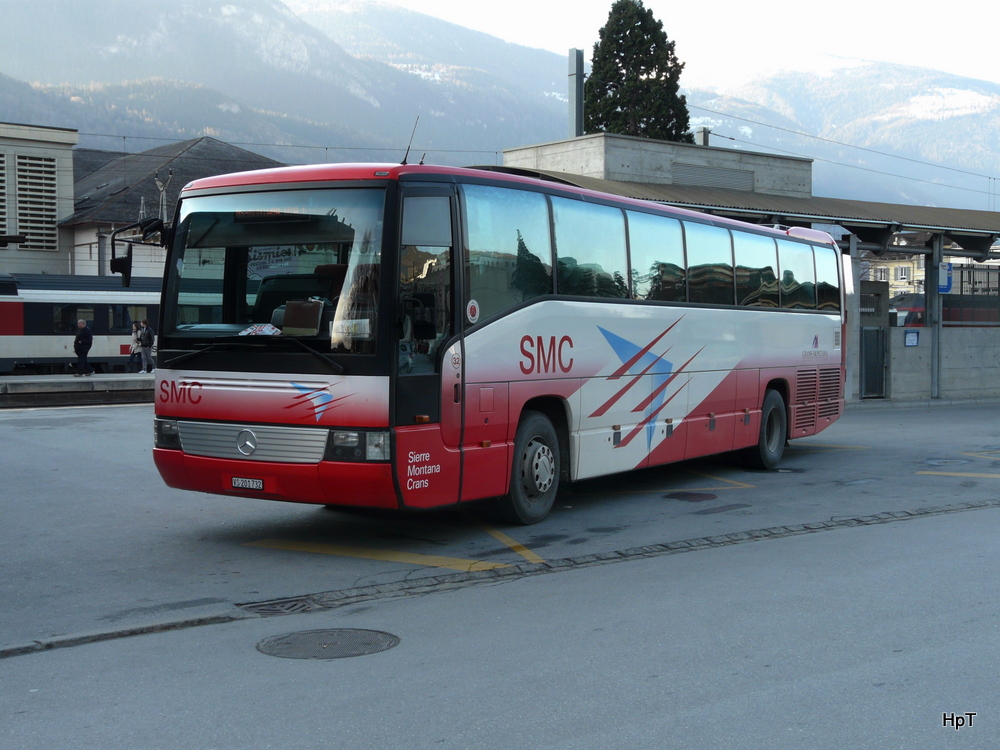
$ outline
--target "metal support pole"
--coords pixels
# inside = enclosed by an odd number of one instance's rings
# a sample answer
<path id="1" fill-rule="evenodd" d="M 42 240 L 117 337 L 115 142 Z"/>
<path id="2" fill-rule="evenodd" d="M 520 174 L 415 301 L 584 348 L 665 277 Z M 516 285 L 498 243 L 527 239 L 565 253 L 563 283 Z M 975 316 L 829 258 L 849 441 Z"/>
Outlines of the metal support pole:
<path id="1" fill-rule="evenodd" d="M 100 233 L 97 236 L 98 253 L 97 264 L 98 269 L 97 274 L 99 276 L 104 276 L 108 275 L 108 271 L 105 268 L 107 264 L 107 235 Z"/>
<path id="2" fill-rule="evenodd" d="M 925 325 L 929 331 L 931 338 L 931 399 L 940 399 L 941 332 L 942 328 L 941 303 L 939 290 L 940 276 L 940 266 L 943 258 L 944 234 L 935 234 L 932 239 L 932 251 L 929 264 L 926 271 L 925 290 Z"/>
<path id="3" fill-rule="evenodd" d="M 850 293 L 846 300 L 848 325 L 847 340 L 843 344 L 846 353 L 845 362 L 847 368 L 846 379 L 846 399 L 853 401 L 860 400 L 860 369 L 859 365 L 861 342 L 860 294 L 861 262 L 857 236 L 852 233 L 849 237 L 849 255 L 845 259 L 845 283 L 849 272 L 851 279 L 848 289 Z"/>
<path id="4" fill-rule="evenodd" d="M 581 137 L 584 133 L 584 69 L 583 50 L 573 48 L 569 50 L 569 138 Z"/>

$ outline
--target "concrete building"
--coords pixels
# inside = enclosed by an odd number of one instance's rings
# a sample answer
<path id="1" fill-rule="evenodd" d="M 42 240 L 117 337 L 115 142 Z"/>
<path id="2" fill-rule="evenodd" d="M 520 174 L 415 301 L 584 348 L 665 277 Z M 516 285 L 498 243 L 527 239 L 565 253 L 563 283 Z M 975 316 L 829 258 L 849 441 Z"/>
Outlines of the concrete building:
<path id="1" fill-rule="evenodd" d="M 62 274 L 71 273 L 66 249 L 71 243 L 71 231 L 60 227 L 60 223 L 74 213 L 73 171 L 73 148 L 78 142 L 77 130 L 8 123 L 0 123 L 0 237 L 8 237 L 7 243 L 0 239 L 0 270 L 10 273 L 16 272 Z"/>
<path id="2" fill-rule="evenodd" d="M 110 250 L 107 239 L 111 231 L 148 217 L 172 217 L 180 189 L 191 180 L 223 173 L 283 166 L 280 162 L 208 137 L 170 144 L 135 154 L 76 148 L 79 134 L 75 130 L 0 122 L 0 238 L 0 272 L 15 274 L 46 274 L 88 276 L 110 275 Z M 158 246 L 134 245 L 134 277 L 161 278 L 165 251 Z"/>

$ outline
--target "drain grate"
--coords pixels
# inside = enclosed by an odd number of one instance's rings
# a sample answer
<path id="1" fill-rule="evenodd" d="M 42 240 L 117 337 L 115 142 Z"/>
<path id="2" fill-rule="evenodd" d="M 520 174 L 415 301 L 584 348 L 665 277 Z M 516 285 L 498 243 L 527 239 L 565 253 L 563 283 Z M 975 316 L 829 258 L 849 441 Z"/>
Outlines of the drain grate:
<path id="1" fill-rule="evenodd" d="M 316 610 L 325 609 L 325 607 L 309 597 L 294 597 L 283 599 L 237 605 L 245 610 L 264 617 L 303 613 Z"/>
<path id="2" fill-rule="evenodd" d="M 331 659 L 348 658 L 367 655 L 389 650 L 399 644 L 400 638 L 386 632 L 361 629 L 328 629 L 298 632 L 269 637 L 257 644 L 257 650 L 264 654 L 282 658 L 305 659 Z"/>

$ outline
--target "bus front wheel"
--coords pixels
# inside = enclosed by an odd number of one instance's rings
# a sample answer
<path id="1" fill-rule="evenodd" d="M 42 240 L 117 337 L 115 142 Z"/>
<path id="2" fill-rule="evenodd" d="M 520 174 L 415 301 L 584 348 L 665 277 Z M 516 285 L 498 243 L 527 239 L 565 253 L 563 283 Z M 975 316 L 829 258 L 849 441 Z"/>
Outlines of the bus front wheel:
<path id="1" fill-rule="evenodd" d="M 765 395 L 761 411 L 761 421 L 758 440 L 757 444 L 746 450 L 744 456 L 751 467 L 761 469 L 771 470 L 777 467 L 782 457 L 787 436 L 787 414 L 783 398 L 776 390 L 768 390 Z"/>
<path id="2" fill-rule="evenodd" d="M 509 493 L 501 499 L 499 509 L 504 519 L 510 522 L 525 525 L 537 523 L 544 519 L 552 508 L 558 489 L 561 466 L 558 436 L 549 418 L 540 412 L 524 411 L 516 431 Z"/>

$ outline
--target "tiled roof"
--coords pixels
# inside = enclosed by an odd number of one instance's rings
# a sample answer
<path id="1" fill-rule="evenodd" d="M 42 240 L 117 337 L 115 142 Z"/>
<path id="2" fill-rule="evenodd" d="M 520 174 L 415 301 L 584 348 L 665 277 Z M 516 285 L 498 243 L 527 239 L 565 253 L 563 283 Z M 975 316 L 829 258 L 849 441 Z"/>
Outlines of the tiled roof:
<path id="1" fill-rule="evenodd" d="M 160 195 L 155 178 L 157 174 L 162 183 L 167 181 L 169 170 L 174 172 L 166 190 L 168 215 L 172 215 L 180 189 L 191 180 L 225 173 L 284 166 L 279 162 L 210 137 L 202 137 L 197 139 L 174 143 L 136 154 L 117 155 L 104 151 L 85 150 L 74 156 L 76 180 L 74 214 L 59 224 L 66 227 L 87 224 L 128 224 L 138 220 L 144 205 L 146 218 L 158 216 Z"/>

